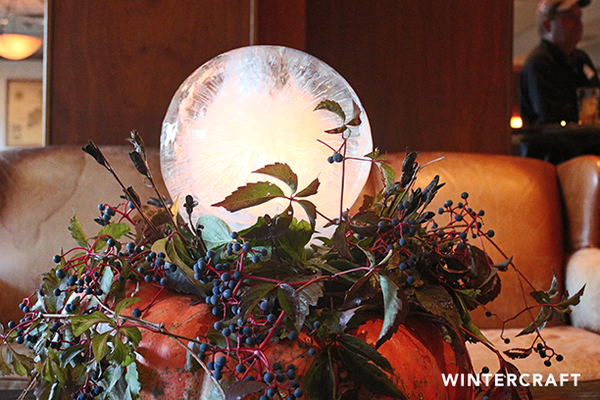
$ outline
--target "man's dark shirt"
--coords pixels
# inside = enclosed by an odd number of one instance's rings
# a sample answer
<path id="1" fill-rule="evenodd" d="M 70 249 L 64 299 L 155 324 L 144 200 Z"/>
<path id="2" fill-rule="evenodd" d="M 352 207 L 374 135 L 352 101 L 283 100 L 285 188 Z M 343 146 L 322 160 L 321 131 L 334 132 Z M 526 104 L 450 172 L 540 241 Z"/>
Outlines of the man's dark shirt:
<path id="1" fill-rule="evenodd" d="M 521 72 L 520 93 L 520 102 L 521 116 L 525 124 L 554 124 L 562 121 L 571 122 L 579 122 L 576 89 L 580 87 L 600 87 L 600 81 L 594 65 L 587 54 L 580 50 L 576 50 L 571 56 L 567 56 L 563 53 L 553 44 L 543 39 L 541 44 L 530 54 Z"/>

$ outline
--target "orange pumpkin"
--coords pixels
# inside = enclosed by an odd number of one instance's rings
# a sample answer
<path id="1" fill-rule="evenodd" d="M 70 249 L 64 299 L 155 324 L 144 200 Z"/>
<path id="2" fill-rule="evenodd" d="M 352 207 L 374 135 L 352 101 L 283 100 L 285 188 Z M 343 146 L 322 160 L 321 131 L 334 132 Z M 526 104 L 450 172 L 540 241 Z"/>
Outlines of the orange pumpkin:
<path id="1" fill-rule="evenodd" d="M 394 370 L 393 381 L 409 399 L 465 400 L 472 398 L 472 388 L 445 387 L 442 380 L 442 373 L 469 372 L 461 370 L 461 365 L 468 361 L 468 356 L 455 354 L 451 346 L 443 340 L 440 331 L 427 322 L 412 318 L 399 328 L 392 338 L 379 348 L 380 353 L 390 361 Z M 197 377 L 185 370 L 186 350 L 171 337 L 159 333 L 143 330 L 143 338 L 138 348 L 139 376 L 142 386 L 141 399 L 155 400 L 168 399 L 198 399 L 202 390 L 203 372 L 199 372 Z M 149 309 L 143 312 L 142 319 L 163 324 L 167 332 L 191 338 L 199 337 L 203 338 L 218 319 L 212 315 L 209 307 L 203 303 L 191 305 L 188 297 L 164 290 Z M 313 357 L 307 356 L 306 348 L 298 346 L 295 341 L 286 341 L 279 344 L 272 344 L 264 351 L 270 363 L 280 362 L 283 366 L 294 362 L 300 378 L 308 369 Z M 376 342 L 382 324 L 381 320 L 368 321 L 354 334 L 372 345 Z M 145 285 L 135 296 L 142 300 L 134 306 L 143 310 L 155 296 L 157 289 Z"/>

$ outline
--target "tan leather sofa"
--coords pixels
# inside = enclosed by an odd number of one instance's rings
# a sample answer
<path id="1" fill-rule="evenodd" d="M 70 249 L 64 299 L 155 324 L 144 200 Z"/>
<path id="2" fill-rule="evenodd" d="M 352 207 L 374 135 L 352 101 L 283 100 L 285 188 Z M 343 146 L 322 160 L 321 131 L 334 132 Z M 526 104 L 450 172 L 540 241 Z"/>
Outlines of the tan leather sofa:
<path id="1" fill-rule="evenodd" d="M 449 153 L 422 153 L 417 160 L 421 165 L 442 158 L 422 168 L 419 185 L 424 186 L 437 174 L 445 184 L 431 206 L 434 211 L 448 199 L 458 200 L 464 190 L 470 194 L 468 200 L 471 207 L 485 210 L 484 226 L 495 231 L 494 241 L 527 277 L 536 290 L 548 290 L 554 272 L 558 277 L 563 291 L 567 263 L 577 250 L 597 248 L 600 244 L 600 209 L 598 187 L 600 175 L 600 157 L 586 156 L 571 160 L 556 167 L 540 160 L 498 155 Z M 39 283 L 39 275 L 53 266 L 52 257 L 64 248 L 74 245 L 67 228 L 70 218 L 76 214 L 90 234 L 97 232 L 98 227 L 93 221 L 99 203 L 118 203 L 121 192 L 111 175 L 77 147 L 49 147 L 40 149 L 3 151 L 0 156 L 0 322 L 5 323 L 22 315 L 17 306 L 23 297 L 31 293 Z M 581 380 L 600 380 L 600 334 L 565 323 L 556 323 L 543 331 L 544 338 L 565 360 L 548 368 L 535 354 L 526 359 L 513 361 L 523 372 L 548 374 L 579 373 Z M 488 308 L 503 319 L 510 318 L 524 308 L 521 285 L 513 270 L 502 274 L 502 293 Z M 131 165 L 128 155 L 129 146 L 101 148 L 126 185 L 133 184 L 143 199 L 154 195 Z M 499 338 L 501 325 L 498 319 L 486 317 L 483 312 L 475 312 L 474 319 L 491 341 L 500 348 L 511 347 L 529 347 L 533 338 L 528 336 L 513 339 L 508 347 Z M 482 345 L 473 345 L 470 350 L 476 371 L 485 365 L 495 372 L 495 356 Z M 529 322 L 525 314 L 510 323 L 505 336 L 512 337 Z M 400 171 L 404 154 L 389 154 L 388 159 L 396 171 Z M 483 243 L 495 262 L 503 261 L 504 257 L 489 243 Z M 149 154 L 155 175 L 159 175 L 158 153 L 155 149 Z M 600 276 L 589 284 L 584 299 L 594 299 L 594 287 L 600 280 Z M 364 191 L 373 193 L 380 181 L 374 174 Z M 600 313 L 600 308 L 591 302 L 582 309 L 589 313 Z M 578 317 L 579 325 L 585 325 L 585 315 Z M 526 293 L 533 290 L 524 283 Z"/>

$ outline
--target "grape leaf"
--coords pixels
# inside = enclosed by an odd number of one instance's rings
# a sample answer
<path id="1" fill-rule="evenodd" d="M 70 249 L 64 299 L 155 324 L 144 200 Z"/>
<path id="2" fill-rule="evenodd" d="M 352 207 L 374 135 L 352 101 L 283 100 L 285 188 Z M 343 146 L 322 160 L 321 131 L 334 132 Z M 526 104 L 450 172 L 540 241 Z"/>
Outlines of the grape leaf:
<path id="1" fill-rule="evenodd" d="M 248 183 L 244 186 L 238 187 L 235 191 L 220 202 L 211 205 L 217 207 L 221 206 L 231 212 L 235 212 L 247 208 L 264 203 L 274 198 L 284 197 L 283 191 L 276 185 L 270 182 L 259 182 Z"/>
<path id="2" fill-rule="evenodd" d="M 340 335 L 338 339 L 340 344 L 350 351 L 366 359 L 386 371 L 392 374 L 393 369 L 389 361 L 374 348 L 359 338 L 348 334 Z"/>
<path id="3" fill-rule="evenodd" d="M 300 330 L 304 322 L 304 318 L 300 318 L 300 310 L 298 297 L 294 289 L 288 284 L 283 283 L 279 285 L 277 292 L 279 302 L 288 317 L 294 325 L 295 329 L 298 331 Z"/>
<path id="4" fill-rule="evenodd" d="M 271 176 L 280 180 L 287 184 L 290 188 L 293 195 L 296 192 L 298 183 L 298 177 L 286 163 L 280 163 L 278 162 L 273 164 L 267 165 L 257 170 L 253 171 L 255 173 L 259 173 Z"/>
<path id="5" fill-rule="evenodd" d="M 197 226 L 203 226 L 202 233 L 202 238 L 208 249 L 213 249 L 231 241 L 231 230 L 225 222 L 214 216 L 206 214 L 199 217 L 197 221 Z"/>
<path id="6" fill-rule="evenodd" d="M 101 312 L 97 311 L 93 313 L 85 315 L 75 315 L 71 317 L 71 322 L 73 334 L 76 336 L 79 336 L 87 330 L 93 326 L 100 323 L 108 323 L 114 326 L 114 321 Z"/>
<path id="7" fill-rule="evenodd" d="M 240 316 L 246 318 L 247 314 L 272 290 L 278 285 L 271 283 L 264 283 L 252 287 L 245 292 L 242 296 L 240 300 Z"/>

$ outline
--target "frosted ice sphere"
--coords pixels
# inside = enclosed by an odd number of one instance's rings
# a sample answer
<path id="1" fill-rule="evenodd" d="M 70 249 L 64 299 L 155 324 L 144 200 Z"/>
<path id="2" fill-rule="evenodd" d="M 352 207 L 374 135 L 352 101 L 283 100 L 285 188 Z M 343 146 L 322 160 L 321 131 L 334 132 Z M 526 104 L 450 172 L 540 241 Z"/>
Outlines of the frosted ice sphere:
<path id="1" fill-rule="evenodd" d="M 352 115 L 354 101 L 361 109 L 361 126 L 351 128 L 346 153 L 347 157 L 361 157 L 372 151 L 372 139 L 368 119 L 356 94 L 345 80 L 333 69 L 315 57 L 294 49 L 276 46 L 251 46 L 233 50 L 217 56 L 200 67 L 181 85 L 172 100 L 162 126 L 161 145 L 161 168 L 166 185 L 173 199 L 180 198 L 180 205 L 187 194 L 191 194 L 199 203 L 193 218 L 206 214 L 211 214 L 223 220 L 235 231 L 255 224 L 257 217 L 266 214 L 273 216 L 287 208 L 288 200 L 280 199 L 234 213 L 212 205 L 222 200 L 237 188 L 249 182 L 270 181 L 278 185 L 289 195 L 289 189 L 282 181 L 252 172 L 268 164 L 279 162 L 287 163 L 298 176 L 300 191 L 318 176 L 321 184 L 318 194 L 307 199 L 315 203 L 319 211 L 330 218 L 339 217 L 342 163 L 329 164 L 327 158 L 343 143 L 340 134 L 325 134 L 325 130 L 337 127 L 343 122 L 335 114 L 325 110 L 313 111 L 322 100 L 333 100 L 340 104 L 349 119 Z M 358 196 L 366 181 L 370 168 L 370 162 L 349 159 L 346 163 L 343 209 L 350 207 Z M 299 219 L 307 219 L 302 207 L 294 207 L 294 215 Z M 317 230 L 326 220 L 319 218 L 317 224 Z"/>

